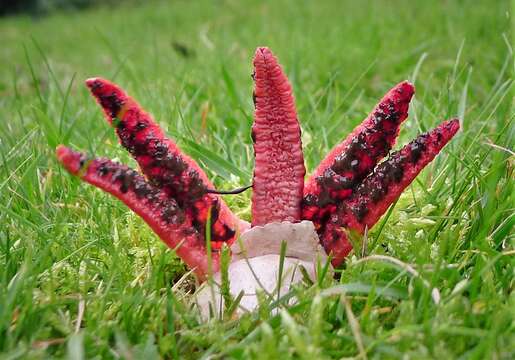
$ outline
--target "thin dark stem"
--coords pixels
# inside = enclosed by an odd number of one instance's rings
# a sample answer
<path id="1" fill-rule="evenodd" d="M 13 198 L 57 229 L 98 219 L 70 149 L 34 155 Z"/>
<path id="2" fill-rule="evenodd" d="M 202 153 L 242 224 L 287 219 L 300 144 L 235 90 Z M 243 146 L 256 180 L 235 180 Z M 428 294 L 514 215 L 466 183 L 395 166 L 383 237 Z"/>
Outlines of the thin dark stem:
<path id="1" fill-rule="evenodd" d="M 250 185 L 232 190 L 226 190 L 228 191 L 223 190 L 209 189 L 208 188 L 207 193 L 213 194 L 228 195 L 239 194 L 247 190 L 253 186 L 254 185 Z"/>

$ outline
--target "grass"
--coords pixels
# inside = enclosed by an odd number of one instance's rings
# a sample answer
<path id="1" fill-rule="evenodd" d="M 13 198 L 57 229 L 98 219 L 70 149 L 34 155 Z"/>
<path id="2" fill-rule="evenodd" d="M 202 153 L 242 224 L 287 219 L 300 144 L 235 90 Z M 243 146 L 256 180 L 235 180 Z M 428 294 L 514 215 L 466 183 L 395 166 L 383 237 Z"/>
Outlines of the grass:
<path id="1" fill-rule="evenodd" d="M 24 17 L 0 18 L 0 118 L 0 357 L 7 359 L 59 357 L 80 358 L 338 358 L 414 358 L 507 359 L 515 357 L 513 210 L 513 20 L 509 1 L 343 1 L 290 1 L 153 2 L 147 5 L 99 8 L 77 13 L 63 13 L 36 20 Z M 299 303 L 289 307 L 264 297 L 259 311 L 241 318 L 201 323 L 192 304 L 193 278 L 178 282 L 186 271 L 182 264 L 142 223 L 119 202 L 69 176 L 55 161 L 54 149 L 58 142 L 135 165 L 121 148 L 81 81 L 96 74 L 118 82 L 146 107 L 182 148 L 206 167 L 219 188 L 228 189 L 250 183 L 253 159 L 249 128 L 252 120 L 251 59 L 255 46 L 270 45 L 284 65 L 296 95 L 308 171 L 312 170 L 327 151 L 354 127 L 393 84 L 408 77 L 418 89 L 400 138 L 400 145 L 445 119 L 460 116 L 464 129 L 407 190 L 387 216 L 369 233 L 365 258 L 358 251 L 349 258 L 339 280 L 328 278 L 292 290 Z M 249 193 L 228 198 L 229 205 L 242 216 L 249 218 Z M 440 301 L 434 302 L 434 289 L 438 289 Z"/>

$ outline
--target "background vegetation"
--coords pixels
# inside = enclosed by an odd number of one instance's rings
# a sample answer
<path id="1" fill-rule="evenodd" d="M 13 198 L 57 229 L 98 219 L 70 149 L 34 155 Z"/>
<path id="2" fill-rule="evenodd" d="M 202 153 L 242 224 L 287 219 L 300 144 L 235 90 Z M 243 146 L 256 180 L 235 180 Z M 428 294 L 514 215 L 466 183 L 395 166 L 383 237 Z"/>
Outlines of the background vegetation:
<path id="1" fill-rule="evenodd" d="M 137 3 L 137 0 L 3 0 L 0 4 L 0 15 L 28 14 L 34 17 L 46 16 L 56 11 L 73 11 L 85 9 L 90 7 L 103 5 L 104 6 L 115 6 L 121 3 L 127 4 L 129 2 Z"/>
<path id="2" fill-rule="evenodd" d="M 57 13 L 37 19 L 22 15 L 0 19 L 0 352 L 5 359 L 58 357 L 83 358 L 322 358 L 514 358 L 514 354 L 513 237 L 513 84 L 512 15 L 509 1 L 282 1 L 181 1 L 94 8 L 83 12 Z M 256 46 L 269 45 L 279 57 L 293 85 L 302 129 L 307 170 L 311 171 L 329 149 L 359 123 L 392 85 L 408 77 L 418 89 L 399 141 L 400 145 L 445 119 L 460 116 L 464 129 L 405 193 L 393 209 L 369 235 L 366 253 L 397 258 L 397 264 L 354 253 L 337 279 L 327 278 L 292 290 L 299 303 L 288 308 L 283 302 L 264 298 L 260 311 L 240 318 L 200 323 L 191 297 L 195 282 L 172 252 L 159 242 L 144 224 L 116 200 L 70 177 L 56 162 L 53 150 L 59 142 L 133 165 L 82 84 L 85 78 L 96 75 L 116 81 L 148 109 L 183 149 L 204 165 L 220 189 L 248 185 L 254 163 L 249 130 L 252 121 L 251 60 Z M 248 219 L 249 193 L 227 199 L 231 207 Z"/>

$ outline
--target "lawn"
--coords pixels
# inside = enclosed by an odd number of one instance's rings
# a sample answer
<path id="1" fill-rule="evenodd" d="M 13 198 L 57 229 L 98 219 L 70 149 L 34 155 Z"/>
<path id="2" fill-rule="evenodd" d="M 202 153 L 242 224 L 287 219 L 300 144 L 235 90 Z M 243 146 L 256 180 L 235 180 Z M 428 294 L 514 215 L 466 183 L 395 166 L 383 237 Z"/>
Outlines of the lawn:
<path id="1" fill-rule="evenodd" d="M 19 15 L 0 19 L 0 353 L 0 359 L 37 358 L 297 358 L 512 359 L 515 352 L 513 150 L 513 4 L 508 1 L 288 1 L 181 1 L 94 8 L 80 12 L 58 13 L 36 19 Z M 406 78 L 417 86 L 408 121 L 403 125 L 398 147 L 447 118 L 460 117 L 463 129 L 405 192 L 396 204 L 369 234 L 365 254 L 396 258 L 396 265 L 377 256 L 362 262 L 363 252 L 355 251 L 335 276 L 292 289 L 299 302 L 292 306 L 264 298 L 258 312 L 238 318 L 201 322 L 192 301 L 195 281 L 172 251 L 162 244 L 143 222 L 118 201 L 72 177 L 60 167 L 53 152 L 59 143 L 136 166 L 119 144 L 82 82 L 90 76 L 101 76 L 119 83 L 148 110 L 171 137 L 206 169 L 218 188 L 229 189 L 249 184 L 253 170 L 251 60 L 256 46 L 268 45 L 279 58 L 293 86 L 300 120 L 307 171 L 311 172 L 325 154 L 359 123 L 388 89 Z M 226 198 L 231 208 L 246 219 L 250 218 L 250 192 Z"/>

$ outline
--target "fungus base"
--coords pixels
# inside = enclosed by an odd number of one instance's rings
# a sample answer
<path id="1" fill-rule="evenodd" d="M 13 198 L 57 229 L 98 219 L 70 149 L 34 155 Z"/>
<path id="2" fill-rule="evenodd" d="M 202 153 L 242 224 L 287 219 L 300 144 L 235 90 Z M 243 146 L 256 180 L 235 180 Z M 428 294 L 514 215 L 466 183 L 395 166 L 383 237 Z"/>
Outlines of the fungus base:
<path id="1" fill-rule="evenodd" d="M 298 223 L 283 222 L 254 227 L 242 234 L 239 240 L 231 248 L 233 255 L 232 262 L 228 269 L 231 296 L 234 300 L 243 290 L 243 295 L 235 313 L 239 314 L 256 309 L 258 305 L 258 291 L 275 297 L 288 293 L 291 286 L 302 281 L 304 275 L 300 268 L 302 267 L 313 282 L 316 277 L 316 270 L 319 265 L 323 266 L 327 263 L 328 258 L 323 248 L 319 244 L 319 240 L 312 221 L 303 221 Z M 221 278 L 221 273 L 217 272 L 210 281 L 206 281 L 198 292 L 196 300 L 201 312 L 202 317 L 207 320 L 211 315 L 218 316 L 223 313 L 224 305 L 224 300 L 220 290 Z M 281 245 L 284 241 L 286 246 L 285 256 L 282 262 L 282 273 L 281 269 Z"/>

